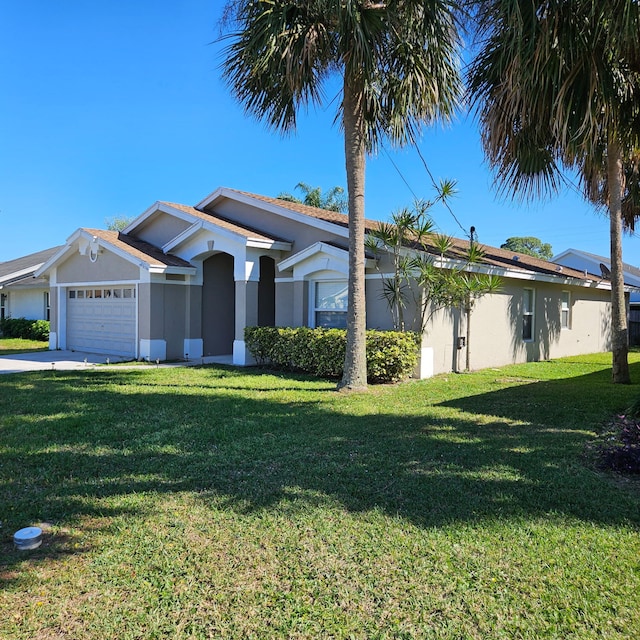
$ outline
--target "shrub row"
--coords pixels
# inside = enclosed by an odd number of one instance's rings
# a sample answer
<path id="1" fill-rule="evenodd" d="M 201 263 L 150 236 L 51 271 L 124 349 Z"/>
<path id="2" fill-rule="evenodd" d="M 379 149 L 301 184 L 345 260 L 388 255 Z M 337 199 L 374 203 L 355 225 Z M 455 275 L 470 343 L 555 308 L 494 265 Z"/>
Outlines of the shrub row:
<path id="1" fill-rule="evenodd" d="M 342 377 L 346 346 L 346 331 L 342 329 L 267 327 L 246 327 L 245 332 L 245 342 L 249 351 L 259 364 L 292 371 L 302 371 L 319 377 L 338 378 Z M 366 338 L 367 366 L 367 374 L 369 382 L 376 383 L 396 382 L 410 376 L 415 368 L 418 357 L 419 335 L 414 333 L 368 330 Z"/>
<path id="2" fill-rule="evenodd" d="M 0 321 L 0 332 L 4 337 L 13 338 L 20 338 L 34 340 L 46 341 L 49 339 L 50 325 L 49 321 L 43 320 L 30 320 L 23 318 L 6 318 Z"/>

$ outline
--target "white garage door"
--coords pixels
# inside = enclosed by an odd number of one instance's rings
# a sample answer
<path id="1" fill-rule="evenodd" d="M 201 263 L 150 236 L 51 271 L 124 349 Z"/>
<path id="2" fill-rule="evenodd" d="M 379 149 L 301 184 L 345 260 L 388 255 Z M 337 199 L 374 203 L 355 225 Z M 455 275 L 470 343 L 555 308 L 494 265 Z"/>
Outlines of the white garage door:
<path id="1" fill-rule="evenodd" d="M 136 327 L 136 304 L 134 287 L 99 288 L 69 288 L 67 296 L 67 348 L 80 351 L 135 357 Z"/>

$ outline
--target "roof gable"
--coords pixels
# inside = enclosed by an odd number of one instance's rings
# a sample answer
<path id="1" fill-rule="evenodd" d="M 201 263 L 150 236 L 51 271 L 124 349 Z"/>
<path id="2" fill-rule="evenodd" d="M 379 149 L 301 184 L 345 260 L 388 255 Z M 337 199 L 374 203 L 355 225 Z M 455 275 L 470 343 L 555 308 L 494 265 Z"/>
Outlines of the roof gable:
<path id="1" fill-rule="evenodd" d="M 67 256 L 79 249 L 81 253 L 91 251 L 94 246 L 96 251 L 104 248 L 129 261 L 150 270 L 158 270 L 165 271 L 169 269 L 185 269 L 194 270 L 193 266 L 188 262 L 176 256 L 164 254 L 160 249 L 148 243 L 118 231 L 80 228 L 69 237 L 66 244 L 42 266 L 37 270 L 36 275 L 41 275 L 58 264 Z"/>
<path id="2" fill-rule="evenodd" d="M 0 263 L 0 284 L 8 284 L 31 276 L 49 259 L 59 251 L 62 247 L 58 246 L 31 254 L 12 260 Z"/>

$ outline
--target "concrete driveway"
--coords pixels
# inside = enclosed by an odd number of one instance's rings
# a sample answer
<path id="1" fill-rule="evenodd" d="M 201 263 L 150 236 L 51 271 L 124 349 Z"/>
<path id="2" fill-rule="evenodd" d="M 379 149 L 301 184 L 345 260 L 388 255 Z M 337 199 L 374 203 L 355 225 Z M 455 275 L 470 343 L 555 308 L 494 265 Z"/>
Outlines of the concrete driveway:
<path id="1" fill-rule="evenodd" d="M 92 354 L 80 352 L 63 350 L 36 352 L 7 356 L 0 356 L 0 374 L 42 370 L 67 370 L 91 368 L 109 363 L 121 362 L 127 359 L 120 356 Z"/>

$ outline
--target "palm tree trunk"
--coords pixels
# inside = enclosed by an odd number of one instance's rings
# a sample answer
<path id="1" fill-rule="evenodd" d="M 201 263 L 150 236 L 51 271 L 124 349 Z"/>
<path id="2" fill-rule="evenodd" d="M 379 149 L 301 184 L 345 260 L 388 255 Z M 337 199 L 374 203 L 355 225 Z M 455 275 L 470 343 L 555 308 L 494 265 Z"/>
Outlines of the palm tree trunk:
<path id="1" fill-rule="evenodd" d="M 348 194 L 349 240 L 349 261 L 346 353 L 343 377 L 338 385 L 338 389 L 363 391 L 367 389 L 366 349 L 365 255 L 364 208 L 365 173 L 366 152 L 364 134 L 363 95 L 355 89 L 352 78 L 348 81 L 345 74 L 343 97 L 343 117 L 345 148 L 345 158 Z"/>
<path id="2" fill-rule="evenodd" d="M 624 295 L 624 285 L 622 251 L 622 208 L 621 204 L 624 175 L 620 148 L 617 141 L 610 137 L 608 144 L 608 171 L 611 261 L 611 305 L 612 363 L 612 382 L 626 384 L 631 383 L 628 362 L 628 333 L 626 307 Z"/>

